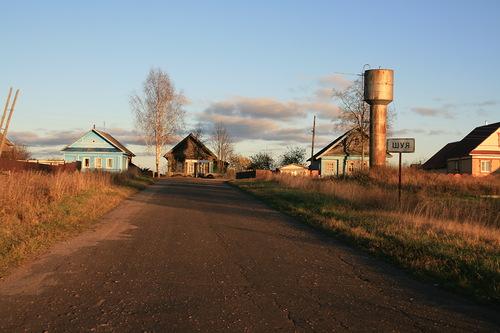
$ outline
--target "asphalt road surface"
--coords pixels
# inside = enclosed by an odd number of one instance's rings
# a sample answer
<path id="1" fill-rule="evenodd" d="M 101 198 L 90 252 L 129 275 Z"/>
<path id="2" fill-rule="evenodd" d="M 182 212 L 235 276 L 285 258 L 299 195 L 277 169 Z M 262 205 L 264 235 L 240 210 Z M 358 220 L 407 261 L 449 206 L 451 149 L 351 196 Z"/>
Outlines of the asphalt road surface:
<path id="1" fill-rule="evenodd" d="M 173 179 L 163 181 L 130 198 L 104 217 L 97 228 L 56 246 L 48 253 L 22 266 L 0 281 L 0 332 L 90 332 L 148 332 L 201 331 L 205 332 L 344 331 L 465 331 L 500 331 L 500 322 L 493 309 L 477 305 L 427 284 L 417 282 L 401 271 L 339 242 L 269 208 L 255 199 L 220 181 L 209 180 Z"/>

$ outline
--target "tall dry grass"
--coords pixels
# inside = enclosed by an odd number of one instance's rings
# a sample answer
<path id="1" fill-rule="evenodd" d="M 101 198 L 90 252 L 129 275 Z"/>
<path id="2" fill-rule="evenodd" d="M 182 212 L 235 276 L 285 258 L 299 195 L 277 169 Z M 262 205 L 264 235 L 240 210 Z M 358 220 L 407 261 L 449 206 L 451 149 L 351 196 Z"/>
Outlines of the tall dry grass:
<path id="1" fill-rule="evenodd" d="M 494 230 L 500 229 L 500 200 L 494 197 L 500 194 L 500 176 L 496 175 L 481 178 L 466 176 L 459 176 L 431 173 L 410 169 L 404 170 L 402 198 L 399 203 L 397 189 L 398 175 L 396 170 L 386 169 L 373 173 L 357 174 L 348 178 L 339 178 L 317 179 L 306 177 L 294 177 L 283 175 L 274 175 L 271 179 L 289 187 L 298 188 L 311 192 L 328 194 L 340 199 L 358 209 L 383 210 L 389 212 L 395 212 L 403 214 L 405 218 L 412 217 L 420 220 L 437 221 L 442 224 L 452 222 L 462 225 L 473 225 Z"/>
<path id="2" fill-rule="evenodd" d="M 15 172 L 13 173 L 0 175 L 0 222 L 17 222 L 36 223 L 43 219 L 43 213 L 51 204 L 56 203 L 68 196 L 74 196 L 88 190 L 104 189 L 112 186 L 113 181 L 111 175 L 103 173 L 60 173 L 50 174 L 38 172 Z"/>
<path id="3" fill-rule="evenodd" d="M 123 174 L 95 173 L 82 173 L 78 172 L 50 174 L 30 171 L 0 174 L 0 273 L 9 267 L 16 264 L 26 257 L 43 249 L 56 241 L 90 226 L 92 221 L 116 205 L 125 197 L 132 193 L 135 179 Z"/>

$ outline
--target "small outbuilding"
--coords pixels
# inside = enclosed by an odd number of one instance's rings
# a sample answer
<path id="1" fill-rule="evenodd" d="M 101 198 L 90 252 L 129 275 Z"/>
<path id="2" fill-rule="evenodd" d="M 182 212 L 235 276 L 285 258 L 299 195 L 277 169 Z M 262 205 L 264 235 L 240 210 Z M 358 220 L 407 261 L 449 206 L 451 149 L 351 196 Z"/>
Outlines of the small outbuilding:
<path id="1" fill-rule="evenodd" d="M 122 172 L 127 170 L 132 159 L 135 155 L 111 135 L 103 131 L 97 130 L 93 128 L 73 143 L 62 149 L 64 157 L 64 161 L 68 163 L 81 161 L 81 171 L 96 170 L 115 172 Z"/>
<path id="2" fill-rule="evenodd" d="M 309 172 L 308 168 L 307 168 L 302 165 L 293 163 L 294 164 L 289 164 L 281 167 L 278 169 L 281 174 L 285 174 L 295 176 L 308 176 Z"/>
<path id="3" fill-rule="evenodd" d="M 446 173 L 463 174 L 469 174 L 475 176 L 482 176 L 494 173 L 498 173 L 500 169 L 500 122 L 496 122 L 488 125 L 477 127 L 468 134 L 460 141 L 448 143 L 422 165 L 422 169 Z"/>
<path id="4" fill-rule="evenodd" d="M 321 176 L 338 176 L 351 173 L 364 167 L 368 167 L 369 161 L 369 138 L 365 133 L 363 143 L 364 149 L 363 153 L 361 135 L 355 130 L 349 130 L 337 138 L 307 160 L 311 163 L 309 167 L 311 171 L 316 172 Z"/>

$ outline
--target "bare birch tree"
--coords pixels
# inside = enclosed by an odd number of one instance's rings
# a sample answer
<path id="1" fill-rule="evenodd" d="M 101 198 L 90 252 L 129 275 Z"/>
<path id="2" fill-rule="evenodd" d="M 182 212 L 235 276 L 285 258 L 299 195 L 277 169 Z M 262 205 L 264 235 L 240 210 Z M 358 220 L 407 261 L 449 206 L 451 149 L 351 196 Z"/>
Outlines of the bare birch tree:
<path id="1" fill-rule="evenodd" d="M 340 101 L 340 114 L 336 125 L 341 129 L 346 131 L 349 130 L 354 130 L 361 143 L 361 165 L 364 166 L 365 152 L 365 146 L 366 138 L 369 134 L 369 128 L 370 116 L 369 105 L 364 100 L 364 94 L 362 81 L 358 79 L 350 86 L 344 90 L 334 90 L 333 95 L 336 98 Z"/>
<path id="2" fill-rule="evenodd" d="M 233 146 L 232 139 L 226 127 L 220 121 L 214 125 L 214 128 L 210 138 L 210 142 L 213 149 L 218 159 L 218 168 L 219 172 L 223 172 L 224 167 L 224 163 L 227 162 L 233 151 Z"/>
<path id="3" fill-rule="evenodd" d="M 159 178 L 159 171 L 160 159 L 164 153 L 164 149 L 166 145 L 180 129 L 183 124 L 184 116 L 185 112 L 183 106 L 185 103 L 185 98 L 181 92 L 176 92 L 174 85 L 168 74 L 160 69 L 152 68 L 143 84 L 143 95 L 135 94 L 131 97 L 130 102 L 132 110 L 135 116 L 136 125 L 141 131 L 147 145 L 150 149 L 154 150 L 155 156 L 156 174 Z"/>

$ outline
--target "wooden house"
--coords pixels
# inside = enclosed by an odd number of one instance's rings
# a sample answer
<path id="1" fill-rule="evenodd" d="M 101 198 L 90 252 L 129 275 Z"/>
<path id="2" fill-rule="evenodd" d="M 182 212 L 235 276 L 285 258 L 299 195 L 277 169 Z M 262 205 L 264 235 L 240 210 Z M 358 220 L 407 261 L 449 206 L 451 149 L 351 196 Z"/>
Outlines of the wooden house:
<path id="1" fill-rule="evenodd" d="M 469 174 L 475 176 L 479 176 L 488 175 L 492 173 L 499 172 L 500 168 L 500 122 L 496 122 L 488 125 L 477 127 L 468 134 L 462 140 L 455 142 L 451 142 L 446 145 L 422 165 L 422 169 L 457 174 Z"/>
<path id="2" fill-rule="evenodd" d="M 136 156 L 116 139 L 108 133 L 98 130 L 94 128 L 86 133 L 73 143 L 63 149 L 63 153 L 65 162 L 71 162 L 80 161 L 82 171 L 91 170 L 97 170 L 115 172 L 122 172 L 127 170 L 133 156 Z"/>
<path id="3" fill-rule="evenodd" d="M 321 176 L 337 176 L 351 174 L 353 171 L 361 169 L 364 164 L 364 167 L 368 167 L 369 161 L 369 137 L 365 134 L 363 145 L 364 145 L 364 159 L 361 143 L 361 136 L 356 130 L 351 130 L 346 132 L 337 138 L 315 154 L 308 161 L 311 163 L 309 167 L 311 171 L 316 172 Z"/>
<path id="4" fill-rule="evenodd" d="M 194 177 L 207 175 L 216 172 L 218 161 L 217 156 L 213 153 L 199 140 L 191 133 L 178 143 L 168 152 L 164 156 L 168 162 L 168 176 L 177 175 L 192 176 Z"/>

